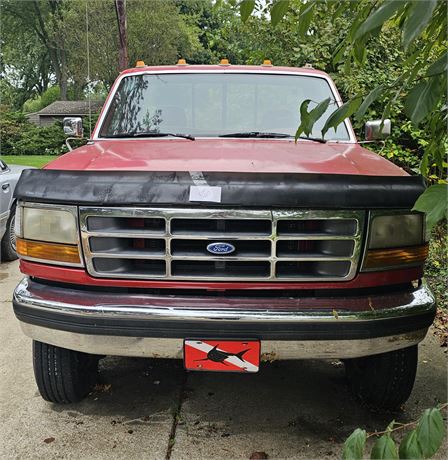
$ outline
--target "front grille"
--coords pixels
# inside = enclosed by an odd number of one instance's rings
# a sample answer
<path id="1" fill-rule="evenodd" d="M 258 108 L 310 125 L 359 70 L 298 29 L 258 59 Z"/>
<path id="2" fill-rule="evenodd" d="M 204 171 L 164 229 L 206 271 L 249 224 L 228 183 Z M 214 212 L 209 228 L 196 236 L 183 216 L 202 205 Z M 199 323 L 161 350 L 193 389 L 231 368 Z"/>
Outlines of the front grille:
<path id="1" fill-rule="evenodd" d="M 355 275 L 359 258 L 365 213 L 360 211 L 251 210 L 131 208 L 112 208 L 81 207 L 80 214 L 82 243 L 88 272 L 93 276 L 111 278 L 234 281 L 340 281 L 352 279 Z M 212 254 L 207 249 L 208 244 L 221 242 L 231 244 L 236 248 L 231 254 Z"/>

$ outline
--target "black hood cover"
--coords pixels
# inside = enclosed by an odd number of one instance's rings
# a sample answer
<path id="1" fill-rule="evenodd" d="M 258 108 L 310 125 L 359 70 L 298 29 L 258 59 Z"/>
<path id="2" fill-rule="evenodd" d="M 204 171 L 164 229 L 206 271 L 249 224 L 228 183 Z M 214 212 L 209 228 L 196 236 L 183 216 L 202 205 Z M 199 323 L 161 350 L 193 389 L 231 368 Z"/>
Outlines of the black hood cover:
<path id="1" fill-rule="evenodd" d="M 46 203 L 109 206 L 130 206 L 235 207 L 341 209 L 411 208 L 425 188 L 424 179 L 420 176 L 379 176 L 295 173 L 231 173 L 209 172 L 200 173 L 178 172 L 104 171 L 35 170 L 31 169 L 23 172 L 15 191 L 15 197 L 22 200 Z M 216 186 L 221 187 L 221 203 L 199 202 L 189 202 L 190 187 L 195 185 Z"/>

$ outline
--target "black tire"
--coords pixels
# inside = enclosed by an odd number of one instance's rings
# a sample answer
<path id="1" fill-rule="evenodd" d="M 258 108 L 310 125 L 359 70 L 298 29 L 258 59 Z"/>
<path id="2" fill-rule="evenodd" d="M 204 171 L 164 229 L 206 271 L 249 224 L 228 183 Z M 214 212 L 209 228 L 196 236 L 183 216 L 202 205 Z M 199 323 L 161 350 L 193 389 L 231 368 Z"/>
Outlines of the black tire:
<path id="1" fill-rule="evenodd" d="M 18 258 L 16 251 L 15 242 L 15 238 L 14 227 L 16 206 L 14 204 L 10 210 L 10 214 L 7 222 L 6 229 L 5 233 L 1 241 L 1 249 L 0 253 L 1 257 L 1 261 L 12 261 Z"/>
<path id="2" fill-rule="evenodd" d="M 39 342 L 33 340 L 33 363 L 35 378 L 41 396 L 46 400 L 50 402 L 62 404 L 78 402 L 90 392 L 96 382 L 98 370 L 98 356 L 86 354 Z"/>
<path id="3" fill-rule="evenodd" d="M 346 374 L 352 391 L 359 401 L 373 410 L 384 410 L 393 411 L 399 409 L 401 405 L 405 403 L 411 394 L 415 379 L 418 359 L 418 349 L 416 345 L 411 347 L 377 355 L 347 360 L 345 362 Z"/>

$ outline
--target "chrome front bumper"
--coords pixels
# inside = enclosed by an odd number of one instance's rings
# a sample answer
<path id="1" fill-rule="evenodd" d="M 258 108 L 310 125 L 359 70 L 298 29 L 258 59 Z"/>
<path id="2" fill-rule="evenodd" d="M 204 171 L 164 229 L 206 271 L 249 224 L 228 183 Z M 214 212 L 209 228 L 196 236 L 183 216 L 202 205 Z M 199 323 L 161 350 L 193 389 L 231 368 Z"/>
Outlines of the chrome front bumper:
<path id="1" fill-rule="evenodd" d="M 111 293 L 51 286 L 25 279 L 15 289 L 13 302 L 16 315 L 25 334 L 35 340 L 92 354 L 171 358 L 181 358 L 184 338 L 213 339 L 261 339 L 262 360 L 309 358 L 351 358 L 386 352 L 417 344 L 423 339 L 435 315 L 434 298 L 425 284 L 414 290 L 372 296 L 342 298 L 338 297 L 269 298 L 231 297 L 156 296 L 147 294 Z"/>

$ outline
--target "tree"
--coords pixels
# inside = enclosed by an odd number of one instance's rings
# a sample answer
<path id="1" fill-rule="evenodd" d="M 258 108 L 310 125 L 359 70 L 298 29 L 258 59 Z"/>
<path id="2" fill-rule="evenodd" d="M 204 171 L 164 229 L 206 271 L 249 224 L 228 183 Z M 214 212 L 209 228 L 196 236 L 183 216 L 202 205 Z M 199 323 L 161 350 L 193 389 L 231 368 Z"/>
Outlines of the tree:
<path id="1" fill-rule="evenodd" d="M 86 3 L 89 21 L 90 53 L 90 65 L 91 81 L 104 84 L 109 89 L 120 71 L 119 62 L 119 38 L 116 13 L 113 2 L 106 2 L 102 0 L 81 0 L 74 2 L 70 2 L 65 15 L 64 33 L 69 57 L 68 64 L 70 78 L 80 86 L 85 87 L 86 83 L 87 54 L 86 47 Z M 175 63 L 180 56 L 188 58 L 201 49 L 197 27 L 180 14 L 174 1 L 168 0 L 134 0 L 127 3 L 128 65 L 134 65 L 137 60 L 144 60 L 147 65 L 157 65 Z"/>
<path id="2" fill-rule="evenodd" d="M 241 19 L 246 22 L 255 9 L 270 14 L 272 26 L 276 27 L 285 15 L 290 15 L 294 5 L 299 4 L 297 40 L 306 40 L 314 19 L 322 9 L 334 20 L 350 15 L 352 23 L 348 33 L 341 39 L 331 61 L 334 66 L 343 61 L 347 68 L 359 69 L 366 65 L 368 50 L 384 31 L 394 27 L 399 32 L 405 60 L 403 70 L 392 82 L 374 87 L 367 93 L 357 94 L 331 115 L 323 129 L 323 133 L 341 123 L 345 118 L 353 115 L 359 120 L 363 118 L 368 108 L 378 99 L 386 100 L 381 119 L 387 118 L 396 102 L 404 98 L 404 112 L 415 126 L 423 126 L 428 132 L 430 140 L 426 148 L 420 165 L 421 173 L 431 181 L 436 180 L 440 183 L 432 186 L 416 201 L 415 209 L 427 212 L 427 220 L 429 228 L 446 216 L 446 206 L 440 206 L 440 202 L 446 203 L 447 187 L 444 175 L 444 163 L 447 147 L 446 125 L 447 115 L 446 93 L 448 64 L 447 45 L 447 4 L 444 0 L 408 1 L 396 0 L 360 1 L 354 2 L 347 0 L 321 2 L 314 0 L 305 1 L 273 0 L 266 2 L 243 0 L 237 4 Z M 312 125 L 316 121 L 310 113 L 307 123 Z M 298 133 L 303 132 L 303 123 L 298 129 Z M 228 2 L 236 5 L 236 1 Z"/>
<path id="3" fill-rule="evenodd" d="M 62 30 L 64 22 L 64 15 L 66 4 L 63 0 L 30 0 L 24 9 L 24 3 L 11 0 L 2 0 L 0 4 L 3 18 L 2 22 L 7 23 L 12 20 L 18 27 L 16 32 L 19 39 L 28 35 L 31 31 L 39 42 L 41 46 L 45 49 L 58 84 L 61 90 L 61 99 L 66 101 L 67 97 L 68 80 L 67 55 Z"/>

